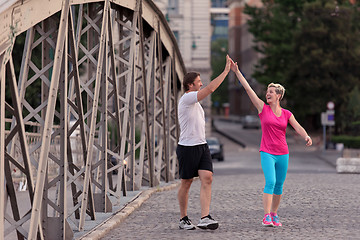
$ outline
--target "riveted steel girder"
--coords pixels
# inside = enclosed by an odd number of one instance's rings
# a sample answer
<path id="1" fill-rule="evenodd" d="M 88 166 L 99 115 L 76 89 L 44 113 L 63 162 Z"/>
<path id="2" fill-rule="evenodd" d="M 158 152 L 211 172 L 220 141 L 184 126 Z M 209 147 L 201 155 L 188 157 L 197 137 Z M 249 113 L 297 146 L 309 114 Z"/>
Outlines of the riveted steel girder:
<path id="1" fill-rule="evenodd" d="M 0 66 L 0 238 L 35 239 L 72 239 L 74 231 L 83 231 L 87 223 L 96 219 L 96 212 L 112 212 L 127 191 L 139 190 L 142 186 L 153 187 L 161 183 L 174 180 L 177 176 L 177 163 L 175 149 L 179 134 L 177 123 L 177 106 L 178 92 L 185 70 L 176 41 L 163 15 L 150 0 L 30 0 L 26 1 L 15 1 L 0 13 Z"/>

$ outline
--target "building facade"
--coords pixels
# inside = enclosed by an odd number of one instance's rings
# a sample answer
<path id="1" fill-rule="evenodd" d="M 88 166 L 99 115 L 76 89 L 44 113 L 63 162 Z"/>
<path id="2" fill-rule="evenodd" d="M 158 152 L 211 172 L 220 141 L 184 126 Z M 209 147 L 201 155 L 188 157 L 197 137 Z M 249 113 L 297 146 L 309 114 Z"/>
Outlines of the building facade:
<path id="1" fill-rule="evenodd" d="M 252 34 L 248 32 L 248 26 L 247 24 L 248 16 L 243 13 L 244 8 L 246 4 L 253 6 L 261 6 L 261 0 L 228 0 L 229 10 L 229 36 L 228 40 L 230 56 L 238 63 L 240 69 L 252 88 L 259 94 L 263 90 L 262 86 L 258 84 L 256 80 L 251 77 L 254 71 L 254 67 L 260 57 L 260 55 L 253 48 L 254 44 Z M 257 114 L 257 112 L 243 88 L 236 78 L 235 74 L 231 73 L 229 76 L 229 92 L 230 114 L 233 115 L 241 115 L 239 116 Z"/>
<path id="2" fill-rule="evenodd" d="M 210 8 L 211 16 L 211 24 L 212 28 L 211 41 L 214 41 L 221 38 L 228 38 L 228 18 L 229 10 L 227 6 L 227 0 L 212 0 L 211 3 L 211 10 Z"/>
<path id="3" fill-rule="evenodd" d="M 210 12 L 211 2 L 208 0 L 153 0 L 166 17 L 173 32 L 177 40 L 182 57 L 186 67 L 187 71 L 195 71 L 200 73 L 202 81 L 205 86 L 209 84 L 212 72 L 210 63 L 211 63 L 210 55 L 211 43 L 211 25 Z M 205 112 L 206 124 L 206 132 L 208 136 L 211 131 L 211 96 L 209 96 L 201 102 Z"/>

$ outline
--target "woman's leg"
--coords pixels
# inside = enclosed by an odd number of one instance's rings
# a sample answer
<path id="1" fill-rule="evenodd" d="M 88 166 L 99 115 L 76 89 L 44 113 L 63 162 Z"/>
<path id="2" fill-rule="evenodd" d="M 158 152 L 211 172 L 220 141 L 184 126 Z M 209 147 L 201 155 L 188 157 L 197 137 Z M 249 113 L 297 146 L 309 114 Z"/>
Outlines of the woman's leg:
<path id="1" fill-rule="evenodd" d="M 276 183 L 275 183 L 273 199 L 272 201 L 271 212 L 276 214 L 277 213 L 282 195 L 284 181 L 285 181 L 288 168 L 289 157 L 289 153 L 285 155 L 280 155 L 276 156 L 275 170 L 276 174 Z"/>
<path id="2" fill-rule="evenodd" d="M 271 194 L 263 193 L 263 200 L 264 214 L 270 214 L 272 204 L 273 200 L 273 195 Z"/>
<path id="3" fill-rule="evenodd" d="M 275 177 L 276 179 L 275 170 L 275 163 L 272 155 L 264 152 L 260 152 L 261 158 L 261 163 L 265 179 L 265 186 L 264 190 L 263 199 L 264 214 L 269 214 L 271 209 L 274 190 L 275 184 Z"/>
<path id="4" fill-rule="evenodd" d="M 279 195 L 273 194 L 271 209 L 271 213 L 275 213 L 276 214 L 280 204 L 280 202 L 282 195 Z"/>

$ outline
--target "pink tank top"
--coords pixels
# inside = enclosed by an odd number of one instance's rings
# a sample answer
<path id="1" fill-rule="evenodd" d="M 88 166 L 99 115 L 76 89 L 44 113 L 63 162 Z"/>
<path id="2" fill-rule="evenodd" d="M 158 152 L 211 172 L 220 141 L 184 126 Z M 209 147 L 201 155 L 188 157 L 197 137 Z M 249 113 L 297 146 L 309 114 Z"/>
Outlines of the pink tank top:
<path id="1" fill-rule="evenodd" d="M 263 110 L 259 115 L 260 121 L 261 119 L 262 135 L 260 149 L 260 151 L 275 155 L 283 155 L 289 153 L 288 146 L 286 140 L 286 130 L 289 119 L 291 117 L 292 113 L 286 109 L 282 109 L 280 118 L 274 114 L 269 105 L 264 104 Z"/>

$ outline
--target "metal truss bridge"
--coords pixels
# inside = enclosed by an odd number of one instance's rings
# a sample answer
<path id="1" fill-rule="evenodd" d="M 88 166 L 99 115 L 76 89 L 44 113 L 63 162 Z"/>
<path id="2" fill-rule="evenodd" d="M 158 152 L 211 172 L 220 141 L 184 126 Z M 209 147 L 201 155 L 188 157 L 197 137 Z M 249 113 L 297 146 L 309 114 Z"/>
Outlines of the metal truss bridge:
<path id="1" fill-rule="evenodd" d="M 0 239 L 7 239 L 13 236 L 18 239 L 72 239 L 75 231 L 83 231 L 85 222 L 94 221 L 96 212 L 110 212 L 123 196 L 144 186 L 151 187 L 174 180 L 177 176 L 177 162 L 175 149 L 179 133 L 177 126 L 177 99 L 185 69 L 176 41 L 163 15 L 151 0 L 10 0 L 0 3 L 0 194 Z"/>

